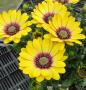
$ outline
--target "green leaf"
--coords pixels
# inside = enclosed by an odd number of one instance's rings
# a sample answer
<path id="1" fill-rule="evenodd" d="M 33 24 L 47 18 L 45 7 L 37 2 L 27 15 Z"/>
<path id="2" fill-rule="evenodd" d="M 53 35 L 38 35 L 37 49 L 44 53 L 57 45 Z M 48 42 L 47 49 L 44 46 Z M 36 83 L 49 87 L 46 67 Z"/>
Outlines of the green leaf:
<path id="1" fill-rule="evenodd" d="M 86 77 L 83 81 L 82 86 L 85 87 L 86 87 Z"/>
<path id="2" fill-rule="evenodd" d="M 71 79 L 66 79 L 64 82 L 63 80 L 62 87 L 68 87 L 72 85 L 73 84 L 73 80 Z"/>
<path id="3" fill-rule="evenodd" d="M 35 85 L 37 86 L 34 86 L 32 90 L 43 90 L 43 86 L 39 84 Z"/>

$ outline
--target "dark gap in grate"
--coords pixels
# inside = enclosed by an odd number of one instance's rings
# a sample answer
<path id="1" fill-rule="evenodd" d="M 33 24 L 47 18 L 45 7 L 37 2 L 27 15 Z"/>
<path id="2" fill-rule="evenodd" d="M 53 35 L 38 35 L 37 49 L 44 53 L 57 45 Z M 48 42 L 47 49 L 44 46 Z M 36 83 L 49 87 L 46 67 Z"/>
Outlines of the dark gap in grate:
<path id="1" fill-rule="evenodd" d="M 10 90 L 30 90 L 29 87 L 29 79 L 27 78 L 22 81 L 16 84 L 16 85 L 9 89 Z"/>
<path id="2" fill-rule="evenodd" d="M 4 79 L 0 81 L 0 83 L 3 88 L 4 89 L 0 89 L 1 90 L 9 90 L 9 87 L 10 89 L 13 85 L 8 77 L 4 78 Z"/>
<path id="3" fill-rule="evenodd" d="M 25 75 L 22 74 L 20 70 L 17 71 L 13 73 L 15 74 L 11 74 L 10 76 L 13 81 L 15 85 L 20 82 L 24 80 L 25 79 Z"/>
<path id="4" fill-rule="evenodd" d="M 0 60 L 0 68 L 2 68 L 2 65 Z"/>
<path id="5" fill-rule="evenodd" d="M 9 52 L 6 47 L 4 47 L 0 49 L 0 56 L 7 53 L 8 52 Z"/>
<path id="6" fill-rule="evenodd" d="M 25 82 L 19 85 L 19 86 L 17 86 L 18 89 L 20 88 L 20 90 L 29 90 L 28 86 L 29 86 L 28 82 Z M 28 86 L 27 86 L 28 85 Z"/>
<path id="7" fill-rule="evenodd" d="M 14 60 L 12 58 L 9 54 L 10 53 L 6 53 L 5 55 L 0 56 L 0 61 L 1 61 L 3 65 L 5 65 Z"/>
<path id="8" fill-rule="evenodd" d="M 0 70 L 0 79 L 4 78 L 6 75 L 6 73 L 2 67 Z"/>
<path id="9" fill-rule="evenodd" d="M 13 63 L 7 65 L 9 66 L 5 67 L 5 68 L 8 74 L 10 74 L 16 71 L 17 69 L 18 71 L 18 68 L 15 62 Z"/>

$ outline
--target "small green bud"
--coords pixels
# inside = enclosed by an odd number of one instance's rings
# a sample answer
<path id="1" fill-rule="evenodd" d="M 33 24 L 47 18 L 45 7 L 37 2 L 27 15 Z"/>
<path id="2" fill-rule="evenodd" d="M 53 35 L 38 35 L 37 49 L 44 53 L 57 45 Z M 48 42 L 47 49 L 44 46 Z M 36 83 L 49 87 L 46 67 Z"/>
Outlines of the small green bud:
<path id="1" fill-rule="evenodd" d="M 70 57 L 75 56 L 75 52 L 74 51 L 70 51 L 69 54 L 69 56 L 72 56 Z"/>
<path id="2" fill-rule="evenodd" d="M 86 30 L 86 25 L 84 28 L 85 32 Z"/>
<path id="3" fill-rule="evenodd" d="M 86 5 L 85 3 L 82 9 L 84 9 L 82 10 L 86 12 Z"/>
<path id="4" fill-rule="evenodd" d="M 29 4 L 28 3 L 24 3 L 23 5 L 23 9 L 27 10 L 29 6 Z"/>

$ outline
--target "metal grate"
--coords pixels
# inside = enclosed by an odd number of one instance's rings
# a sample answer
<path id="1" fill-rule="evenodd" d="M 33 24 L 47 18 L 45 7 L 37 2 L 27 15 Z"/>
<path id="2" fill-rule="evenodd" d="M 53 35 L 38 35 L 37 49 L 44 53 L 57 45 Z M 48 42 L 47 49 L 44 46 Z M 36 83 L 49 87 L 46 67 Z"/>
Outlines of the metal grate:
<path id="1" fill-rule="evenodd" d="M 29 84 L 29 78 L 21 72 L 18 68 L 18 61 L 15 56 L 16 55 L 14 51 L 14 55 L 8 48 L 5 47 L 7 46 L 1 46 L 0 49 L 0 90 L 29 90 L 29 86 L 28 88 Z"/>

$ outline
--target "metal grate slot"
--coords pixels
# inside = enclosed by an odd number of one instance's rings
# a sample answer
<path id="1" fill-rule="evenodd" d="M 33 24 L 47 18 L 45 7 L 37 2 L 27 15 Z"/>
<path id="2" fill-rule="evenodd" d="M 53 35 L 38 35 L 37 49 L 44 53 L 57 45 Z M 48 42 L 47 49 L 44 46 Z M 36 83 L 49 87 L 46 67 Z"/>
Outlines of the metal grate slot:
<path id="1" fill-rule="evenodd" d="M 10 62 L 13 61 L 12 57 L 8 54 L 10 53 L 6 53 L 5 55 L 0 56 L 0 61 L 1 61 L 3 65 L 5 65 Z"/>
<path id="2" fill-rule="evenodd" d="M 9 90 L 9 88 L 11 88 L 13 86 L 9 79 L 9 78 L 6 77 L 6 78 L 1 81 L 0 82 L 0 83 L 3 88 L 2 90 Z M 0 88 L 0 90 L 1 90 L 1 89 Z"/>
<path id="3" fill-rule="evenodd" d="M 28 79 L 27 81 L 23 81 L 25 82 L 19 84 L 16 88 L 22 90 L 29 90 L 29 84 Z M 16 89 L 15 88 L 15 90 L 16 90 Z"/>
<path id="4" fill-rule="evenodd" d="M 2 67 L 0 70 L 0 79 L 4 78 L 6 75 L 6 73 Z"/>
<path id="5" fill-rule="evenodd" d="M 19 71 L 15 72 L 14 73 L 16 74 L 12 74 L 11 77 L 14 83 L 16 84 L 24 80 L 25 78 L 25 76 Z"/>
<path id="6" fill-rule="evenodd" d="M 0 63 L 0 69 L 2 66 L 1 61 Z"/>
<path id="7" fill-rule="evenodd" d="M 4 47 L 0 49 L 0 56 L 8 52 L 9 52 L 6 47 Z"/>
<path id="8" fill-rule="evenodd" d="M 8 74 L 10 74 L 14 72 L 18 69 L 16 63 L 12 63 L 10 64 L 6 67 L 5 68 Z"/>

